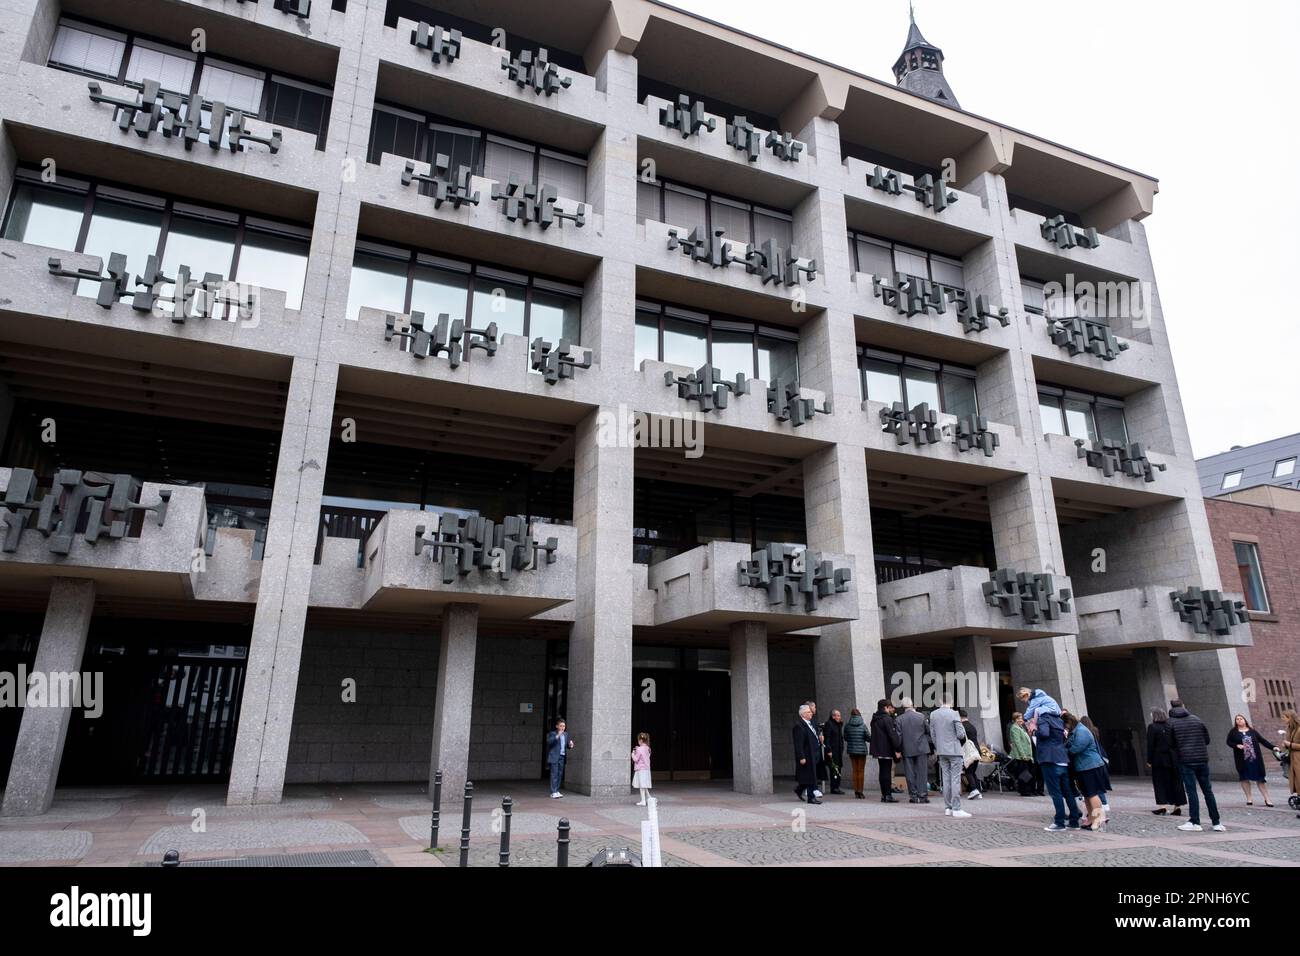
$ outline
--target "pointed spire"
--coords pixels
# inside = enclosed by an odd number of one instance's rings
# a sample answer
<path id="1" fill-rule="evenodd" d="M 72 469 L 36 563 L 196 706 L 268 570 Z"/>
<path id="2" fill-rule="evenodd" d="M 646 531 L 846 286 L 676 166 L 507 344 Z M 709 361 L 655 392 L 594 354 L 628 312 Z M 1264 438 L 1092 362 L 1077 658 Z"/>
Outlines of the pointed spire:
<path id="1" fill-rule="evenodd" d="M 957 107 L 957 101 L 943 74 L 943 51 L 925 39 L 916 23 L 914 5 L 909 1 L 909 30 L 903 51 L 894 65 L 893 69 L 897 84 L 901 87 L 943 103 Z"/>

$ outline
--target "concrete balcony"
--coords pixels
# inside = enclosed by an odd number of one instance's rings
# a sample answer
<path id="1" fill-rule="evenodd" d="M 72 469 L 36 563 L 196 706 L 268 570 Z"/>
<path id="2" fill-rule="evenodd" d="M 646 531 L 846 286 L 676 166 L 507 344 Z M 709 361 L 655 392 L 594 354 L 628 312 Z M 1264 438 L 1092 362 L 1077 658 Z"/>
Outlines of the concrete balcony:
<path id="1" fill-rule="evenodd" d="M 285 35 L 283 39 L 300 41 L 304 38 L 314 43 L 338 47 L 345 44 L 352 33 L 361 29 L 361 19 L 366 11 L 356 8 L 352 15 L 334 10 L 329 0 L 311 0 L 309 17 L 301 18 L 275 9 L 271 2 L 239 3 L 228 0 L 174 0 L 174 3 L 158 4 L 160 8 L 177 5 L 196 9 L 187 13 L 186 23 L 194 19 L 198 11 L 210 11 L 226 20 L 239 20 L 261 29 L 272 30 Z"/>
<path id="2" fill-rule="evenodd" d="M 1167 375 L 1168 361 L 1161 358 L 1156 348 L 1148 341 L 1116 334 L 1116 339 L 1126 347 L 1109 360 L 1085 351 L 1071 356 L 1067 348 L 1055 344 L 1051 337 L 1050 320 L 1041 315 L 1027 314 L 1029 330 L 1024 340 L 1034 358 L 1053 364 L 1053 369 L 1045 376 L 1052 381 L 1068 380 L 1068 384 L 1106 393 L 1121 391 L 1116 385 L 1116 379 L 1123 379 L 1128 391 L 1158 383 Z"/>
<path id="3" fill-rule="evenodd" d="M 990 421 L 987 429 L 998 437 L 998 444 L 992 456 L 986 456 L 979 447 L 962 452 L 954 441 L 959 418 L 939 411 L 937 417 L 940 438 L 939 442 L 918 445 L 910 439 L 902 444 L 894 434 L 884 431 L 880 415 L 890 405 L 866 399 L 861 403 L 862 431 L 859 438 L 870 452 L 883 452 L 942 464 L 956 476 L 960 471 L 977 468 L 995 472 L 990 481 L 1033 470 L 1033 451 L 1012 426 Z"/>
<path id="4" fill-rule="evenodd" d="M 76 324 L 84 329 L 130 331 L 164 339 L 204 342 L 212 345 L 282 354 L 296 351 L 294 341 L 301 331 L 301 312 L 285 307 L 286 294 L 278 290 L 252 288 L 254 309 L 250 317 L 236 320 L 190 317 L 179 323 L 171 320 L 171 302 L 159 303 L 168 314 L 159 315 L 134 309 L 127 298 L 107 308 L 99 306 L 93 297 L 76 294 L 79 280 L 50 274 L 48 264 L 49 258 L 59 258 L 63 269 L 71 271 L 82 269 L 103 273 L 104 264 L 98 257 L 0 239 L 0 289 L 4 290 L 3 312 Z M 203 263 L 193 263 L 195 280 L 204 274 Z M 51 326 L 51 335 L 67 331 L 67 326 Z"/>
<path id="5" fill-rule="evenodd" d="M 996 318 L 989 318 L 987 329 L 967 333 L 958 319 L 955 304 L 945 302 L 945 311 L 940 314 L 928 309 L 911 316 L 898 312 L 895 307 L 886 305 L 883 297 L 875 294 L 872 275 L 865 273 L 854 273 L 851 277 L 851 301 L 854 314 L 866 320 L 914 330 L 921 333 L 955 339 L 988 355 L 996 350 L 1007 351 L 1019 348 L 1014 327 L 1009 325 L 1005 327 Z M 991 307 L 1012 309 L 1012 303 L 1000 301 L 991 295 Z M 1014 321 L 1016 316 L 1009 314 L 1008 318 Z M 979 290 L 969 290 L 973 296 Z"/>
<path id="6" fill-rule="evenodd" d="M 1078 645 L 1081 652 L 1096 652 L 1110 655 L 1121 654 L 1139 648 L 1163 648 L 1173 651 L 1194 651 L 1246 647 L 1253 645 L 1249 622 L 1233 625 L 1227 635 L 1214 634 L 1212 630 L 1198 635 L 1192 625 L 1181 620 L 1170 599 L 1170 592 L 1183 590 L 1181 586 L 1154 585 L 1145 587 L 1088 595 L 1077 599 Z M 1225 597 L 1240 599 L 1241 595 L 1225 593 Z"/>
<path id="7" fill-rule="evenodd" d="M 54 535 L 48 537 L 30 526 L 21 531 L 15 552 L 0 551 L 0 588 L 41 589 L 55 576 L 94 580 L 100 594 L 134 598 L 187 599 L 195 597 L 202 566 L 201 556 L 206 525 L 206 506 L 203 488 L 145 482 L 141 484 L 138 505 L 153 506 L 162 500 L 161 492 L 169 492 L 163 523 L 157 523 L 156 512 L 144 511 L 138 535 L 112 539 L 105 534 L 91 544 L 79 530 L 72 534 L 66 555 L 53 552 Z M 20 511 L 16 519 L 0 504 L 0 524 L 6 525 L 0 534 L 9 535 L 8 521 L 24 520 L 25 512 Z M 11 468 L 0 468 L 0 495 L 8 491 L 12 475 Z M 87 512 L 84 505 L 80 515 L 65 520 L 74 523 Z M 129 513 L 120 516 L 131 526 Z"/>
<path id="8" fill-rule="evenodd" d="M 869 205 L 886 220 L 905 218 L 928 221 L 988 239 L 997 233 L 998 225 L 979 195 L 957 189 L 949 183 L 947 192 L 956 194 L 958 198 L 940 213 L 926 206 L 906 189 L 897 196 L 869 186 L 868 179 L 877 165 L 851 157 L 843 160 L 844 179 L 842 187 L 847 200 Z M 904 183 L 910 184 L 913 177 L 900 171 L 899 175 Z"/>
<path id="9" fill-rule="evenodd" d="M 1173 496 L 1183 496 L 1187 479 L 1179 459 L 1145 449 L 1153 468 L 1151 481 L 1117 472 L 1108 479 L 1101 469 L 1090 466 L 1085 458 L 1079 457 L 1074 437 L 1049 433 L 1042 436 L 1040 450 L 1040 471 L 1060 481 L 1091 485 L 1114 492 L 1121 497 L 1117 502 L 1130 507 L 1140 507 Z M 1166 464 L 1166 471 L 1154 470 L 1157 464 Z M 1089 442 L 1085 447 L 1092 448 Z"/>
<path id="10" fill-rule="evenodd" d="M 769 633 L 787 633 L 857 619 L 859 613 L 857 584 L 850 580 L 845 591 L 818 597 L 816 609 L 808 609 L 801 594 L 792 605 L 784 595 L 777 603 L 770 603 L 767 589 L 739 584 L 739 566 L 751 559 L 753 552 L 748 544 L 715 541 L 656 564 L 648 569 L 647 586 L 653 593 L 653 615 L 646 621 L 650 608 L 638 602 L 637 623 L 671 628 L 725 632 L 731 623 L 742 621 L 757 621 L 766 624 Z M 821 553 L 821 561 L 830 561 L 835 569 L 848 568 L 854 575 L 853 558 L 844 555 Z"/>
<path id="11" fill-rule="evenodd" d="M 250 135 L 269 136 L 273 129 L 280 129 L 283 141 L 274 155 L 262 144 L 250 143 L 240 152 L 208 147 L 206 138 L 188 151 L 178 137 L 166 138 L 159 129 L 142 137 L 134 129 L 120 130 L 115 121 L 115 109 L 111 104 L 91 102 L 87 83 L 98 82 L 104 95 L 131 102 L 140 98 L 138 90 L 24 61 L 13 77 L 5 123 L 23 159 L 56 158 L 59 170 L 71 173 L 92 171 L 100 161 L 118 166 L 124 161 L 109 154 L 123 150 L 130 152 L 137 174 L 155 189 L 215 202 L 223 184 L 257 181 L 263 206 L 274 209 L 275 201 L 266 198 L 269 192 L 299 191 L 298 203 L 326 177 L 337 174 L 337 160 L 316 149 L 317 135 L 250 118 L 245 121 Z M 196 179 L 207 180 L 208 195 L 192 196 Z M 225 189 L 226 203 L 233 201 L 230 189 Z M 194 166 L 204 171 L 196 177 Z"/>
<path id="12" fill-rule="evenodd" d="M 1146 250 L 1116 235 L 1099 232 L 1099 244 L 1094 250 L 1078 246 L 1065 250 L 1042 236 L 1041 226 L 1045 218 L 1042 214 L 1031 213 L 1021 209 L 1010 209 L 1006 222 L 1008 239 L 1013 243 L 1036 254 L 1051 256 L 1068 263 L 1077 264 L 1081 272 L 1105 271 L 1119 276 L 1133 278 L 1150 278 L 1152 268 Z M 1116 228 L 1112 233 L 1123 232 L 1122 228 Z"/>
<path id="13" fill-rule="evenodd" d="M 428 549 L 416 554 L 417 527 L 423 525 L 427 534 L 437 530 L 438 514 L 426 511 L 390 510 L 363 544 L 359 567 L 357 539 L 325 538 L 320 564 L 313 569 L 311 605 L 409 613 L 433 611 L 449 603 L 479 604 L 482 617 L 498 619 L 525 619 L 574 600 L 577 534 L 573 527 L 539 524 L 531 526 L 534 539 L 544 543 L 548 537 L 557 538 L 554 563 L 546 563 L 544 554 L 536 567 L 511 571 L 508 580 L 491 570 L 474 570 L 445 584 L 440 562 L 432 560 Z"/>
<path id="14" fill-rule="evenodd" d="M 946 639 L 972 635 L 987 636 L 994 644 L 1072 634 L 1077 633 L 1078 623 L 1074 610 L 1062 611 L 1057 619 L 1027 623 L 1022 615 L 1005 616 L 1000 608 L 988 604 L 982 591 L 983 584 L 991 579 L 987 568 L 960 566 L 881 583 L 877 587 L 877 598 L 881 611 L 882 640 Z M 1071 588 L 1069 577 L 1053 576 L 1053 584 L 1058 590 Z"/>

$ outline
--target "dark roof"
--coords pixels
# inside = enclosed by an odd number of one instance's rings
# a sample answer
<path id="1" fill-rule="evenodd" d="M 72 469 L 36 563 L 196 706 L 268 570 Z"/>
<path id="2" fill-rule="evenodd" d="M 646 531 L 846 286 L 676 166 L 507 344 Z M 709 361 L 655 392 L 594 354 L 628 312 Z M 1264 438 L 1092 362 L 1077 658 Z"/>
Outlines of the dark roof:
<path id="1" fill-rule="evenodd" d="M 1207 497 L 1267 484 L 1296 488 L 1300 486 L 1300 460 L 1288 474 L 1274 476 L 1277 464 L 1300 456 L 1300 434 L 1294 434 L 1217 454 L 1196 460 L 1203 495 Z M 1238 471 L 1242 473 L 1238 483 L 1231 488 L 1223 488 L 1223 478 Z"/>
<path id="2" fill-rule="evenodd" d="M 914 19 L 910 23 L 908 35 L 905 44 L 903 52 L 905 53 L 913 49 L 924 48 L 936 51 L 942 53 L 940 49 L 927 41 L 921 33 Z"/>

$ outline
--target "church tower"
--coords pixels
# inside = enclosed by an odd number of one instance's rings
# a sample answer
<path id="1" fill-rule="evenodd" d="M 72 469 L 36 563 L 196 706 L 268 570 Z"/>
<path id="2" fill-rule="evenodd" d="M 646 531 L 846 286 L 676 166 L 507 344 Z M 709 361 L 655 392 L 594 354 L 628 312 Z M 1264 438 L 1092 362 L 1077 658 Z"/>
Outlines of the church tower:
<path id="1" fill-rule="evenodd" d="M 922 35 L 915 21 L 914 13 L 909 6 L 910 26 L 904 49 L 893 68 L 897 85 L 920 95 L 954 107 L 960 106 L 943 73 L 943 54 L 941 50 L 927 41 Z"/>

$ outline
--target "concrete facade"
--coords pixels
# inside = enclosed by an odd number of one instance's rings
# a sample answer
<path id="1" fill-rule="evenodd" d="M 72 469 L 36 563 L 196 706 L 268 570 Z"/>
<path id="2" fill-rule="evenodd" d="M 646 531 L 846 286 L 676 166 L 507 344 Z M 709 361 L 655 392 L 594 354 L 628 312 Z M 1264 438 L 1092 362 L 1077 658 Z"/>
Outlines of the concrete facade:
<path id="1" fill-rule="evenodd" d="M 444 794 L 457 794 L 465 780 L 539 776 L 546 694 L 560 700 L 545 643 L 556 638 L 566 647 L 563 711 L 575 740 L 565 785 L 595 795 L 628 792 L 636 644 L 729 651 L 732 774 L 737 790 L 770 793 L 773 775 L 791 774 L 789 732 L 798 702 L 870 714 L 891 686 L 883 655 L 942 661 L 1048 690 L 1073 711 L 1089 710 L 1088 662 L 1126 668 L 1145 705 L 1174 689 L 1215 726 L 1240 707 L 1236 647 L 1249 643 L 1248 625 L 1219 640 L 1168 620 L 1168 591 L 1221 585 L 1141 220 L 1152 211 L 1155 179 L 647 0 L 581 0 L 558 8 L 509 1 L 428 3 L 431 24 L 445 14 L 550 46 L 572 84 L 549 96 L 516 85 L 501 68 L 502 52 L 467 29 L 456 60 L 436 62 L 408 41 L 416 25 L 380 0 L 316 1 L 305 21 L 260 4 L 202 0 L 8 0 L 0 10 L 0 195 L 8 198 L 50 158 L 62 174 L 293 221 L 311 232 L 300 306 L 267 289 L 256 322 L 144 318 L 125 301 L 103 309 L 46 266 L 97 269 L 97 256 L 0 237 L 0 346 L 90 368 L 104 359 L 185 387 L 243 389 L 221 414 L 270 421 L 276 441 L 262 553 L 253 558 L 251 532 L 220 527 L 200 571 L 182 565 L 203 535 L 205 509 L 195 488 L 151 482 L 176 496 L 166 524 L 140 532 L 173 543 L 165 563 L 127 537 L 50 560 L 37 530 L 23 530 L 17 552 L 0 554 L 0 597 L 16 602 L 47 594 L 51 627 L 64 634 L 61 580 L 93 581 L 97 611 L 129 601 L 132 614 L 240 620 L 249 654 L 227 794 L 230 804 L 277 803 L 288 780 L 444 779 Z M 279 152 L 186 149 L 175 139 L 122 132 L 87 94 L 87 76 L 48 65 L 61 16 L 186 47 L 203 28 L 212 54 L 266 70 L 287 69 L 331 92 L 321 148 L 309 133 L 287 127 Z M 570 517 L 535 519 L 534 536 L 558 539 L 557 560 L 503 579 L 477 574 L 447 582 L 412 539 L 430 521 L 413 478 L 367 496 L 378 522 L 352 537 L 325 536 L 322 515 L 355 492 L 325 493 L 346 465 L 349 421 L 362 441 L 449 457 L 473 447 L 481 458 L 574 475 Z M 377 300 L 349 315 L 358 242 L 382 242 L 427 256 L 454 257 L 581 288 L 581 345 L 593 364 L 551 385 L 528 369 L 529 340 L 511 333 L 452 368 L 445 355 L 418 360 L 383 333 L 393 307 Z M 702 456 L 637 447 L 612 423 L 629 411 L 684 423 L 698 410 L 664 382 L 695 370 L 638 353 L 637 306 L 643 299 L 722 314 L 798 334 L 798 392 L 820 411 L 798 427 L 769 413 L 762 379 L 704 419 Z M 473 180 L 481 201 L 456 207 L 400 184 L 407 157 L 386 151 L 368 163 L 377 102 L 409 109 L 442 103 L 451 120 L 585 160 L 585 196 L 562 196 L 561 208 L 585 203 L 586 223 L 529 224 L 503 217 L 487 176 Z M 766 283 L 737 264 L 715 269 L 667 246 L 669 224 L 638 214 L 638 185 L 658 178 L 789 213 L 790 247 L 817 267 L 794 284 Z M 988 531 L 999 568 L 1050 576 L 1074 592 L 1075 606 L 1053 621 L 1032 623 L 983 602 L 988 570 L 953 560 L 908 566 L 927 574 L 879 585 L 876 510 L 922 522 L 961 518 Z M 957 449 L 958 415 L 939 408 L 937 443 L 900 442 L 880 426 L 885 403 L 864 394 L 857 350 L 866 346 L 971 368 L 996 454 Z M 635 549 L 649 546 L 637 488 L 646 479 L 725 491 L 747 507 L 768 495 L 802 500 L 803 536 L 704 533 L 647 571 Z M 849 231 L 960 262 L 965 290 L 1008 314 L 967 332 L 948 308 L 903 315 L 875 292 Z M 1054 345 L 1044 316 L 1026 309 L 1023 281 L 1138 283 L 1147 310 L 1109 319 L 1128 349 L 1109 360 Z M 1130 442 L 1144 442 L 1154 482 L 1091 468 L 1068 435 L 1045 432 L 1038 402 L 1042 384 L 1122 399 Z M 852 573 L 846 587 L 802 608 L 737 582 L 736 562 L 766 542 L 804 546 Z M 37 446 L 14 398 L 39 419 L 42 401 L 113 408 L 113 386 L 24 384 L 12 394 L 0 388 L 0 429 L 10 450 Z M 875 159 L 895 157 L 905 184 L 913 170 L 951 168 L 954 203 L 944 210 L 869 185 Z M 378 645 L 364 646 L 355 713 L 336 715 L 331 654 L 348 659 L 371 633 L 405 635 L 384 650 L 411 660 L 366 675 Z M 46 805 L 66 724 L 38 757 L 17 749 L 10 778 L 15 808 Z M 753 162 L 726 141 L 727 123 L 745 111 L 806 146 L 794 163 L 763 147 Z M 682 132 L 660 124 L 664 84 L 700 98 L 716 129 Z M 1054 208 L 1101 237 L 1095 249 L 1049 240 L 1034 206 Z M 1158 640 L 1121 614 L 1147 588 L 1169 628 Z M 204 434 L 216 413 L 176 400 L 162 410 Z M 1082 618 L 1086 598 L 1109 623 L 1089 633 Z M 1138 710 L 1137 691 L 1093 718 Z M 1003 715 L 982 717 L 987 738 L 999 742 Z M 484 492 L 501 477 L 491 469 L 467 482 Z M 354 474 L 402 470 L 377 460 Z M 107 93 L 136 93 L 101 79 Z"/>

